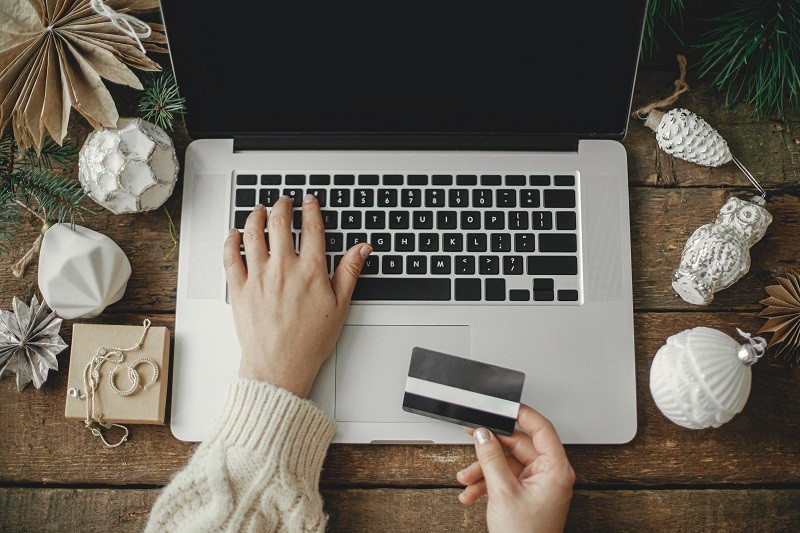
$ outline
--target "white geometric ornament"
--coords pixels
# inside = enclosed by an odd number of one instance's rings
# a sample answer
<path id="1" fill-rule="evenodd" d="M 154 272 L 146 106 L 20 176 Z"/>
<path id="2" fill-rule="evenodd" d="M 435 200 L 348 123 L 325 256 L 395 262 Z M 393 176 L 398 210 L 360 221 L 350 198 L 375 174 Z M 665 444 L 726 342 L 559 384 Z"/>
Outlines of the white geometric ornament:
<path id="1" fill-rule="evenodd" d="M 116 243 L 105 235 L 78 225 L 71 229 L 68 224 L 56 224 L 49 228 L 44 236 L 39 257 L 38 280 L 40 290 L 45 300 L 57 315 L 65 319 L 90 318 L 97 316 L 109 305 L 118 301 L 124 294 L 131 271 L 130 261 Z"/>
<path id="2" fill-rule="evenodd" d="M 164 130 L 151 123 L 139 118 L 120 118 L 115 129 L 103 129 L 91 132 L 79 153 L 79 179 L 89 197 L 115 214 L 142 212 L 159 208 L 172 193 L 177 179 L 179 166 L 172 140 Z"/>

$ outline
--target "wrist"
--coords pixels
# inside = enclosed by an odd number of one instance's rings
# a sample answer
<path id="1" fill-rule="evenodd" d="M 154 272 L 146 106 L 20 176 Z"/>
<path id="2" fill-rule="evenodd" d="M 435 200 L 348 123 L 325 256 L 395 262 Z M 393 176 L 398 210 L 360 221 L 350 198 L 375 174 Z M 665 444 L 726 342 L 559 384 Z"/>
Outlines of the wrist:
<path id="1" fill-rule="evenodd" d="M 300 398 L 305 398 L 309 393 L 313 382 L 313 378 L 309 379 L 304 377 L 301 372 L 297 372 L 287 368 L 273 368 L 263 362 L 255 361 L 251 358 L 243 356 L 240 364 L 239 373 L 240 377 L 266 382 L 288 391 Z"/>

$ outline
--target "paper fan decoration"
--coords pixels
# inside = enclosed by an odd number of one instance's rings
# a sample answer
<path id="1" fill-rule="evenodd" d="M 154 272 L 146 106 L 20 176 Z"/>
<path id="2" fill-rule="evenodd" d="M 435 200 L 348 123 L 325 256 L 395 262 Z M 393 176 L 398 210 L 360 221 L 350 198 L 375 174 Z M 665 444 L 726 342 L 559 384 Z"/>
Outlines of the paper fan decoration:
<path id="1" fill-rule="evenodd" d="M 136 41 L 116 28 L 109 18 L 100 15 L 90 6 L 90 0 L 0 0 L 0 99 L 0 133 L 11 123 L 15 140 L 22 149 L 33 146 L 40 151 L 45 133 L 49 133 L 60 145 L 66 135 L 70 110 L 73 106 L 96 129 L 115 126 L 118 118 L 117 109 L 102 79 L 139 89 L 143 86 L 128 66 L 147 71 L 160 70 L 160 66 L 145 55 Z M 143 43 L 145 49 L 154 52 L 168 52 L 161 45 L 167 42 L 161 24 L 150 24 L 153 32 Z M 152 2 L 124 0 L 109 0 L 104 4 L 121 14 L 134 8 L 148 8 Z"/>
<path id="2" fill-rule="evenodd" d="M 800 271 L 789 271 L 785 278 L 777 277 L 778 284 L 766 287 L 769 297 L 759 302 L 767 307 L 758 316 L 767 317 L 767 321 L 759 331 L 759 333 L 772 333 L 767 349 L 774 347 L 773 355 L 794 364 L 800 363 Z"/>

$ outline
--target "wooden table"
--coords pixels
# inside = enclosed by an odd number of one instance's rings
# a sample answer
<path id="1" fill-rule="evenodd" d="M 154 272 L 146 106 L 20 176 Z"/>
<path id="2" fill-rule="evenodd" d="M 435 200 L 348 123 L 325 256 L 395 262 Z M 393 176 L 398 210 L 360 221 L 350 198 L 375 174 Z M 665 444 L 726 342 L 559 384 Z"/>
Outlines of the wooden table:
<path id="1" fill-rule="evenodd" d="M 638 434 L 630 444 L 619 446 L 569 446 L 567 451 L 578 477 L 568 525 L 569 530 L 800 530 L 800 395 L 797 370 L 765 360 L 754 367 L 752 393 L 744 412 L 718 430 L 690 431 L 668 422 L 655 407 L 647 387 L 651 358 L 669 335 L 702 324 L 733 334 L 736 326 L 755 332 L 762 322 L 754 315 L 774 275 L 798 266 L 800 217 L 800 114 L 794 113 L 784 121 L 752 117 L 748 105 L 726 110 L 720 96 L 689 75 L 692 93 L 678 102 L 703 116 L 723 134 L 735 152 L 771 192 L 768 207 L 775 219 L 765 238 L 752 251 L 753 266 L 747 276 L 705 308 L 690 307 L 671 290 L 670 278 L 686 239 L 695 228 L 712 220 L 729 195 L 748 192 L 746 179 L 731 165 L 712 170 L 675 160 L 657 149 L 652 132 L 633 121 L 624 144 L 628 152 L 638 388 Z M 16 392 L 12 378 L 0 381 L 0 530 L 141 530 L 159 490 L 186 462 L 196 446 L 175 440 L 168 427 L 134 426 L 131 440 L 119 449 L 106 450 L 78 423 L 63 419 L 69 353 L 59 356 L 61 371 L 51 373 L 43 388 Z M 475 459 L 470 446 L 396 445 L 333 445 L 322 473 L 322 487 L 332 530 L 437 531 L 484 528 L 485 501 L 466 509 L 458 503 L 455 473 Z M 138 215 L 115 216 L 101 209 L 82 223 L 112 237 L 130 257 L 134 269 L 125 297 L 95 321 L 104 323 L 137 324 L 149 316 L 155 324 L 173 328 L 178 258 L 175 253 L 165 258 L 172 246 L 164 210 Z M 12 295 L 27 297 L 37 288 L 35 267 L 22 279 L 12 278 L 8 266 L 24 252 L 22 244 L 0 261 L 0 307 L 9 308 Z M 675 70 L 640 71 L 634 105 L 670 94 Z M 120 91 L 121 112 L 133 113 L 132 93 Z M 72 136 L 82 143 L 87 131 L 81 120 L 73 120 Z M 38 230 L 32 218 L 19 243 L 30 243 Z M 185 131 L 175 134 L 181 160 L 187 141 Z M 179 205 L 180 189 L 167 204 L 170 211 Z M 69 343 L 72 323 L 66 323 L 61 333 Z"/>

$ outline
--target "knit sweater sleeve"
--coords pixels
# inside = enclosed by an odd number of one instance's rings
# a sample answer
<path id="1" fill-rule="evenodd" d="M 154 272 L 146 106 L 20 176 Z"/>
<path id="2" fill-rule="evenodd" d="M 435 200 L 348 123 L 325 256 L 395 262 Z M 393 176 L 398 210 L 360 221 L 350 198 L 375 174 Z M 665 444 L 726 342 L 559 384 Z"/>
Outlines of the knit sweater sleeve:
<path id="1" fill-rule="evenodd" d="M 186 467 L 176 475 L 159 496 L 151 512 L 146 531 L 324 531 L 326 523 L 322 499 L 318 489 L 320 472 L 326 452 L 335 432 L 335 423 L 311 403 L 271 384 L 237 377 L 231 382 L 223 413 L 210 437 L 200 445 Z"/>

